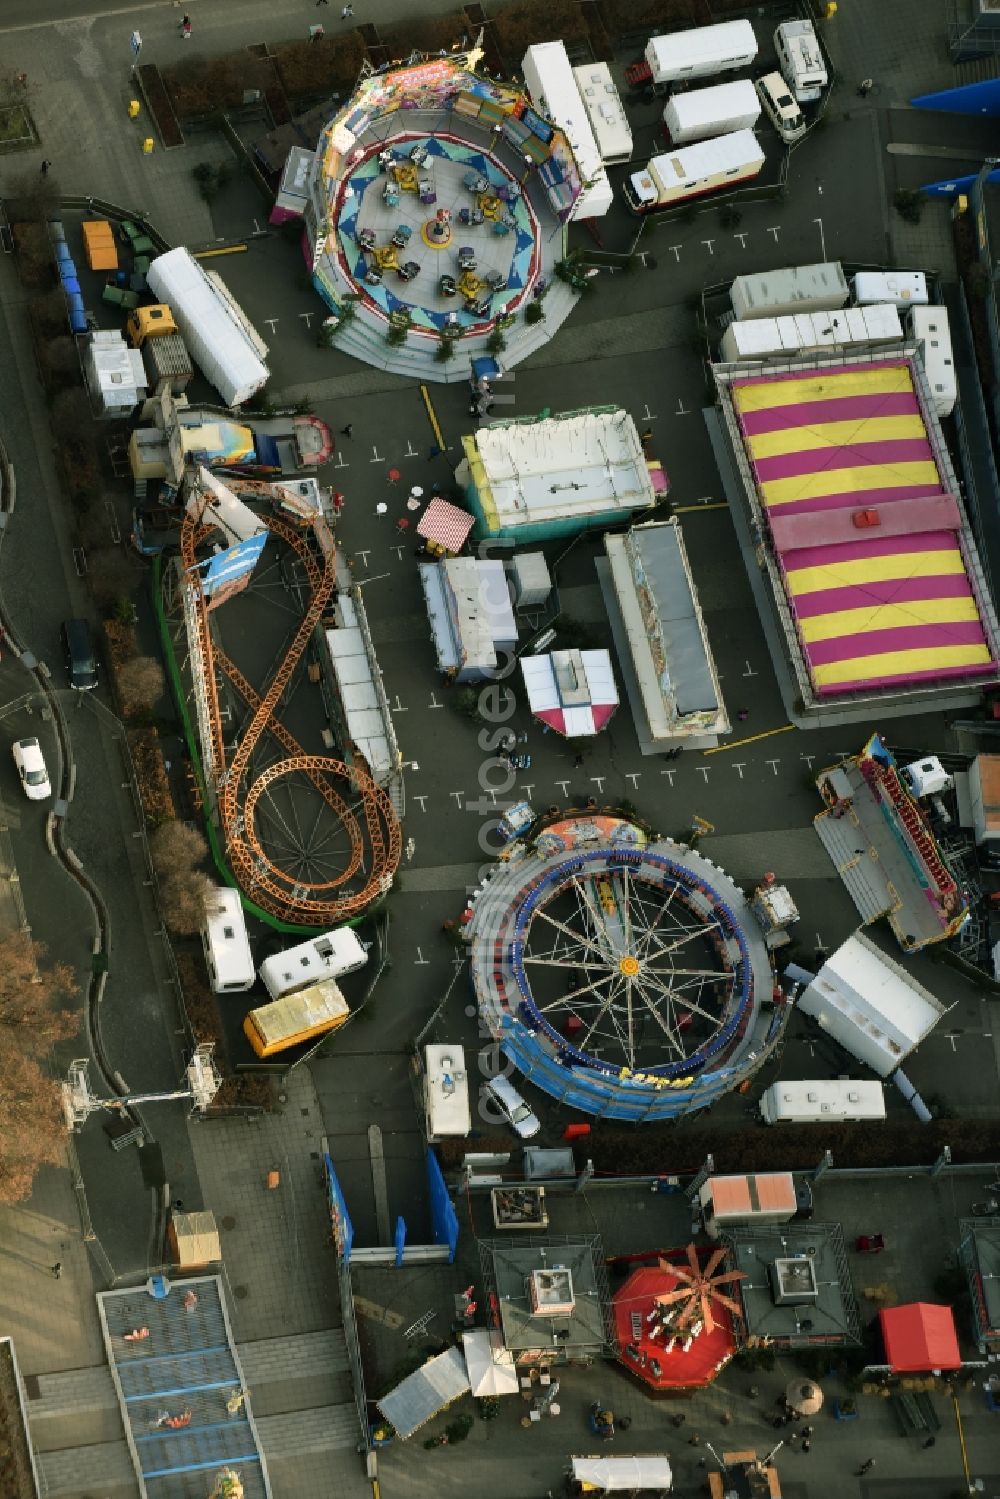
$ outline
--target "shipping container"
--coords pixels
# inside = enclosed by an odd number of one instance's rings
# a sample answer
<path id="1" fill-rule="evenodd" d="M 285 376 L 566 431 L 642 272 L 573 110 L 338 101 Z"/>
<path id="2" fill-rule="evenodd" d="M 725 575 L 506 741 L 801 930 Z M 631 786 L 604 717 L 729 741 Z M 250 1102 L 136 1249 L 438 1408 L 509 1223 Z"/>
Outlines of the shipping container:
<path id="1" fill-rule="evenodd" d="M 646 48 L 645 59 L 650 69 L 654 85 L 710 77 L 724 71 L 735 71 L 749 67 L 757 56 L 758 47 L 751 23 L 745 19 L 686 30 L 652 38 Z"/>
<path id="2" fill-rule="evenodd" d="M 889 305 L 847 308 L 833 312 L 805 313 L 793 316 L 735 321 L 727 327 L 720 342 L 721 361 L 761 360 L 823 350 L 833 352 L 847 348 L 879 345 L 902 341 L 903 331 L 896 306 Z"/>
<path id="3" fill-rule="evenodd" d="M 667 102 L 662 117 L 672 145 L 682 145 L 736 131 L 753 128 L 760 116 L 761 106 L 756 89 L 749 79 L 674 94 Z"/>
<path id="4" fill-rule="evenodd" d="M 250 1012 L 244 1020 L 244 1032 L 256 1056 L 266 1058 L 294 1046 L 316 1040 L 345 1023 L 350 1014 L 346 999 L 333 979 L 325 979 L 285 995 Z"/>
<path id="5" fill-rule="evenodd" d="M 957 400 L 957 386 L 949 320 L 946 309 L 940 305 L 912 307 L 906 316 L 907 331 L 920 345 L 920 353 L 936 414 L 940 418 L 950 416 Z"/>
<path id="6" fill-rule="evenodd" d="M 839 310 L 845 306 L 849 298 L 849 287 L 840 262 L 833 262 L 791 267 L 737 276 L 731 286 L 731 303 L 737 319 L 774 318 L 806 312 Z"/>

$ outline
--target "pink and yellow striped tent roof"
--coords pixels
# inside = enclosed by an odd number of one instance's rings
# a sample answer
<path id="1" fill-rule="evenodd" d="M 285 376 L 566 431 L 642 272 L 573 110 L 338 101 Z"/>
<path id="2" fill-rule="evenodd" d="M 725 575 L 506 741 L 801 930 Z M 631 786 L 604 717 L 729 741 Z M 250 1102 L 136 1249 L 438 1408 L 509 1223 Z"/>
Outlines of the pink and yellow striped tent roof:
<path id="1" fill-rule="evenodd" d="M 956 500 L 944 490 L 920 409 L 907 361 L 734 380 L 732 396 L 747 453 L 768 520 L 813 688 L 821 697 L 867 688 L 994 674 L 995 664 L 959 544 L 963 518 Z M 877 512 L 874 524 L 858 528 L 859 511 Z"/>

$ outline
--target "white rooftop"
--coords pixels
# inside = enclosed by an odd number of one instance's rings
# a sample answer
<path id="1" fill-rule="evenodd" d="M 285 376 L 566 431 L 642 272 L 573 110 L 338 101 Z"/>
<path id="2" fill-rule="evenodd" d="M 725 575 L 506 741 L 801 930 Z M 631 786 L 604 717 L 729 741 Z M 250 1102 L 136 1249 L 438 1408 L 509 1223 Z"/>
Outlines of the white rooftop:
<path id="1" fill-rule="evenodd" d="M 884 1077 L 931 1031 L 948 1009 L 862 933 L 856 933 L 831 955 L 797 1002 L 802 1011 L 815 1016 L 852 1054 L 862 1056 Z"/>
<path id="2" fill-rule="evenodd" d="M 625 512 L 653 505 L 656 497 L 635 422 L 624 410 L 601 409 L 525 422 L 498 423 L 481 429 L 473 440 L 502 525 L 531 524 L 573 515 L 586 516 L 613 510 Z"/>

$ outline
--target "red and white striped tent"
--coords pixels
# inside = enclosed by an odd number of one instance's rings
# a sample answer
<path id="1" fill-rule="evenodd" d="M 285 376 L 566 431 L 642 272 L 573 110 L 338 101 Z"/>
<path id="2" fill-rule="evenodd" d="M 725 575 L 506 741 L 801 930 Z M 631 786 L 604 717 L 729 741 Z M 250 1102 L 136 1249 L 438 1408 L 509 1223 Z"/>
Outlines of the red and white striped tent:
<path id="1" fill-rule="evenodd" d="M 416 528 L 416 533 L 432 545 L 454 554 L 460 552 L 474 524 L 474 517 L 448 501 L 436 496 L 430 500 Z"/>
<path id="2" fill-rule="evenodd" d="M 571 649 L 522 658 L 520 665 L 532 715 L 566 738 L 594 736 L 606 726 L 618 706 L 619 698 L 608 651 Z"/>

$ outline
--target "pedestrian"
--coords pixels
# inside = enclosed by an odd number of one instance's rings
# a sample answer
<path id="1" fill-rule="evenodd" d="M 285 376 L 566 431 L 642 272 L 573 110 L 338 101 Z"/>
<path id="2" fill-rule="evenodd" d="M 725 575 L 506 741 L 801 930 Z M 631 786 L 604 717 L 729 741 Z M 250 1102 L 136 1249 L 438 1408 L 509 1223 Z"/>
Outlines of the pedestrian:
<path id="1" fill-rule="evenodd" d="M 341 435 L 351 438 L 353 433 L 353 423 L 349 422 L 341 431 Z"/>
<path id="2" fill-rule="evenodd" d="M 869 1472 L 875 1465 L 875 1458 L 868 1458 L 856 1471 L 854 1476 L 863 1476 Z"/>
<path id="3" fill-rule="evenodd" d="M 682 1413 L 677 1413 L 671 1417 L 671 1421 L 674 1427 L 677 1428 L 681 1427 L 686 1421 L 686 1415 Z"/>
<path id="4" fill-rule="evenodd" d="M 770 1419 L 770 1423 L 775 1430 L 781 1429 L 784 1424 L 784 1419 L 780 1416 L 775 1416 Z"/>
<path id="5" fill-rule="evenodd" d="M 924 1450 L 934 1447 L 936 1444 L 936 1437 L 933 1435 L 929 1435 L 922 1444 Z"/>
<path id="6" fill-rule="evenodd" d="M 40 171 L 43 176 L 47 174 L 53 162 L 47 159 L 43 159 L 40 167 Z"/>
<path id="7" fill-rule="evenodd" d="M 579 753 L 575 755 L 572 763 L 574 769 L 582 768 L 584 764 L 584 758 L 582 754 Z"/>
<path id="8" fill-rule="evenodd" d="M 178 1198 L 173 1201 L 173 1210 L 179 1212 L 183 1210 L 183 1199 Z"/>
<path id="9" fill-rule="evenodd" d="M 54 1279 L 58 1280 L 61 1278 L 62 1268 L 62 1262 L 57 1260 L 51 1267 L 51 1273 Z"/>
<path id="10" fill-rule="evenodd" d="M 759 1395 L 759 1388 L 753 1384 L 747 1389 L 747 1397 L 750 1399 L 756 1399 Z"/>
<path id="11" fill-rule="evenodd" d="M 349 18 L 353 16 L 353 5 L 349 3 L 343 7 L 341 14 L 341 20 Z"/>
<path id="12" fill-rule="evenodd" d="M 701 1444 L 701 1440 L 700 1436 L 697 1432 L 693 1432 L 688 1439 L 688 1445 L 694 1446 L 698 1446 Z"/>
<path id="13" fill-rule="evenodd" d="M 625 1431 L 629 1429 L 632 1423 L 630 1416 L 623 1416 L 618 1419 L 618 1425 L 619 1429 Z"/>
<path id="14" fill-rule="evenodd" d="M 317 8 L 322 5 L 328 5 L 330 0 L 316 0 L 316 6 Z"/>
<path id="15" fill-rule="evenodd" d="M 180 31 L 183 39 L 190 39 L 192 32 L 192 23 L 189 16 L 185 13 L 182 17 L 180 23 Z"/>
<path id="16" fill-rule="evenodd" d="M 873 78 L 865 78 L 859 84 L 857 92 L 860 97 L 866 97 L 872 90 L 874 86 Z"/>
<path id="17" fill-rule="evenodd" d="M 810 1438 L 814 1429 L 812 1425 L 808 1425 L 803 1427 L 800 1433 L 801 1438 L 806 1439 Z"/>
<path id="18" fill-rule="evenodd" d="M 802 1441 L 801 1451 L 804 1453 L 808 1453 L 811 1449 L 811 1441 L 807 1438 Z"/>
<path id="19" fill-rule="evenodd" d="M 749 710 L 745 708 L 740 708 L 737 713 L 737 717 L 740 722 L 745 722 L 749 716 Z"/>

